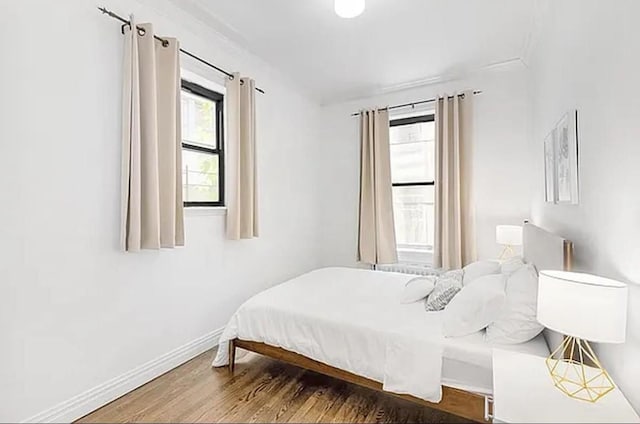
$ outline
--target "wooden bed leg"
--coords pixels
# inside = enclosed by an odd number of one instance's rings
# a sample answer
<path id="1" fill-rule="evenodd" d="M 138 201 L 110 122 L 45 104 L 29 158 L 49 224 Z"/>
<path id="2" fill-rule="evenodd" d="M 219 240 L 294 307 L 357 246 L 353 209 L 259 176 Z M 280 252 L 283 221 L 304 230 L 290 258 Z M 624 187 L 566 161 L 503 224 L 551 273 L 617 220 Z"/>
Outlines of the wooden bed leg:
<path id="1" fill-rule="evenodd" d="M 229 343 L 228 351 L 229 355 L 229 370 L 232 375 L 234 373 L 235 365 L 235 357 L 236 351 L 235 340 L 230 340 Z"/>

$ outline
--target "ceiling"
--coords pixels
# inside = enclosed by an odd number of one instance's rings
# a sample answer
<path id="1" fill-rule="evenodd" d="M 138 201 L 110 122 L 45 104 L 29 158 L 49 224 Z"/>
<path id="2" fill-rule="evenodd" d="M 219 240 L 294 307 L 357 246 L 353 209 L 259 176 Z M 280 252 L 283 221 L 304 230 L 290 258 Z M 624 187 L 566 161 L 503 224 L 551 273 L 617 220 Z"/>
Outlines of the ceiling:
<path id="1" fill-rule="evenodd" d="M 317 100 L 325 104 L 371 95 L 409 85 L 418 85 L 521 57 L 532 25 L 534 9 L 533 0 L 366 0 L 366 11 L 355 19 L 341 19 L 334 13 L 332 0 L 181 0 L 176 2 L 181 8 L 207 23 L 224 36 L 255 54 L 286 75 Z"/>

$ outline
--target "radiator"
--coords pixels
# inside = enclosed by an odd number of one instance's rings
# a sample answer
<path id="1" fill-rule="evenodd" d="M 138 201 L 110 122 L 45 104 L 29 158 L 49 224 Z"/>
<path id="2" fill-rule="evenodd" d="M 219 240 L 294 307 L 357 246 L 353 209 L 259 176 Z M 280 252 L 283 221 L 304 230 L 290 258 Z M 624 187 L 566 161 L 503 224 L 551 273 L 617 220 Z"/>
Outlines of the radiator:
<path id="1" fill-rule="evenodd" d="M 433 275 L 438 276 L 441 272 L 441 270 L 433 268 L 429 265 L 411 264 L 394 264 L 392 265 L 378 265 L 376 270 L 387 272 L 394 272 L 426 276 Z"/>

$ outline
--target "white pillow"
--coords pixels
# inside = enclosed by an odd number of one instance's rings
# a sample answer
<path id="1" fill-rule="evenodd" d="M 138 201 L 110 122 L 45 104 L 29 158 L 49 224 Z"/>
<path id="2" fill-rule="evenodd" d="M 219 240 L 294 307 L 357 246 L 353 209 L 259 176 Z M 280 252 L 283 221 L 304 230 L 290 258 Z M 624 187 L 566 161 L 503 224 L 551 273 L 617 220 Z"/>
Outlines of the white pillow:
<path id="1" fill-rule="evenodd" d="M 499 262 L 493 261 L 484 260 L 475 262 L 468 265 L 463 268 L 464 275 L 463 280 L 463 285 L 467 285 L 472 281 L 480 277 L 487 275 L 493 274 L 497 274 L 501 272 L 501 267 Z"/>
<path id="2" fill-rule="evenodd" d="M 524 264 L 523 258 L 520 256 L 514 256 L 505 260 L 501 265 L 501 272 L 504 274 L 511 274 L 521 268 Z"/>
<path id="3" fill-rule="evenodd" d="M 401 303 L 406 304 L 415 302 L 424 299 L 434 290 L 436 276 L 427 276 L 425 277 L 419 277 L 408 280 L 402 293 Z"/>
<path id="4" fill-rule="evenodd" d="M 491 274 L 476 279 L 471 283 L 465 286 L 448 304 L 444 309 L 443 316 L 443 332 L 445 337 L 459 337 L 474 333 L 481 330 L 498 318 L 505 303 L 505 276 L 501 274 Z"/>
<path id="5" fill-rule="evenodd" d="M 536 319 L 537 307 L 538 275 L 533 265 L 527 264 L 508 276 L 506 286 L 506 303 L 499 317 L 486 328 L 486 340 L 493 343 L 508 344 L 524 343 L 536 337 L 544 328 Z"/>

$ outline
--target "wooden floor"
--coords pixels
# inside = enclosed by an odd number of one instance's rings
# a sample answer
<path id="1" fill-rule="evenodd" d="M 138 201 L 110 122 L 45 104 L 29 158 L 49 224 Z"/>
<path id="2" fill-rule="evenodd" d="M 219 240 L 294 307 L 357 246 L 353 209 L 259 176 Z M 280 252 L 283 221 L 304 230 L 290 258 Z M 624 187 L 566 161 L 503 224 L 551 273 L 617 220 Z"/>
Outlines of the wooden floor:
<path id="1" fill-rule="evenodd" d="M 85 423 L 124 422 L 321 422 L 348 423 L 407 422 L 439 423 L 444 422 L 457 423 L 466 422 L 462 418 L 430 409 L 368 389 L 346 383 L 254 354 L 249 354 L 238 360 L 234 376 L 230 375 L 227 369 L 214 369 L 210 367 L 213 352 L 209 351 L 83 418 L 77 422 Z"/>

